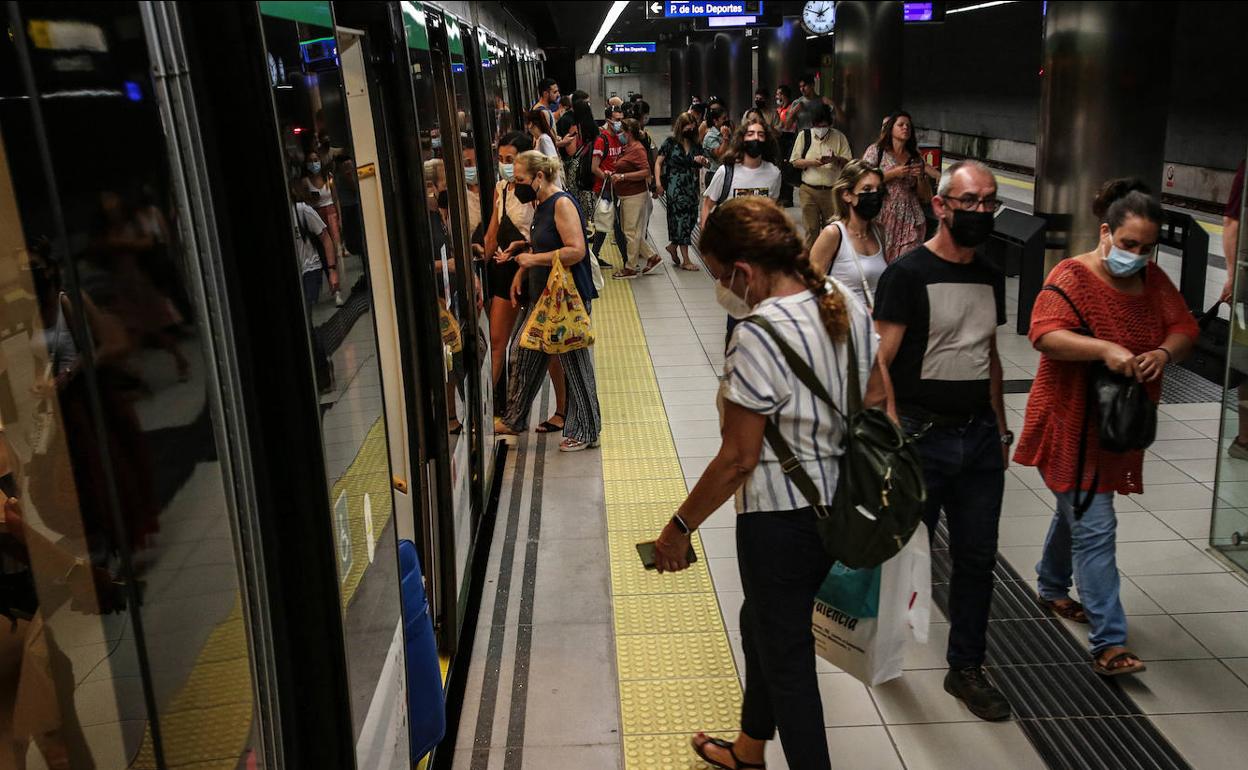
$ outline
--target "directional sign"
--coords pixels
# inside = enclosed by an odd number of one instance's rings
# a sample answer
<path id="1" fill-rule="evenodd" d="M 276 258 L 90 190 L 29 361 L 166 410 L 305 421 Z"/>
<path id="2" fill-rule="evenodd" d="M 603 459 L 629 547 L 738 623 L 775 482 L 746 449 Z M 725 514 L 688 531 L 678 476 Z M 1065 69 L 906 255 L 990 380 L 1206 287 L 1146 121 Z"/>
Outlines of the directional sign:
<path id="1" fill-rule="evenodd" d="M 647 0 L 646 13 L 648 19 L 667 18 L 717 17 L 726 16 L 761 15 L 763 3 L 759 0 L 667 0 L 663 3 L 656 0 Z"/>
<path id="2" fill-rule="evenodd" d="M 625 43 L 609 43 L 604 46 L 605 53 L 610 54 L 643 53 L 656 53 L 656 42 L 627 42 Z"/>

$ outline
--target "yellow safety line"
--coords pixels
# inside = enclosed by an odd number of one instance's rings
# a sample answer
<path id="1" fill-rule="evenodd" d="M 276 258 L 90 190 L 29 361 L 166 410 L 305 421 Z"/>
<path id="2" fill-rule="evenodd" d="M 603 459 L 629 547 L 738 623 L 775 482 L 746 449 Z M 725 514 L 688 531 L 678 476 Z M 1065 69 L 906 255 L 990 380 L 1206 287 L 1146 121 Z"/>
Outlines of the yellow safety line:
<path id="1" fill-rule="evenodd" d="M 166 765 L 171 768 L 217 768 L 233 770 L 246 747 L 253 720 L 253 694 L 248 647 L 239 598 L 236 594 L 234 606 L 227 618 L 212 631 L 200 652 L 186 682 L 159 714 Z M 364 499 L 368 496 L 374 542 L 381 536 L 391 516 L 390 475 L 383 419 L 378 417 L 349 468 L 333 486 L 330 495 L 331 508 L 345 492 L 352 559 L 339 596 L 344 613 L 359 586 L 369 562 Z M 135 770 L 157 770 L 149 723 L 139 750 L 131 766 Z M 336 520 L 328 523 L 338 532 Z M 336 535 L 336 548 L 342 546 Z"/>
<path id="2" fill-rule="evenodd" d="M 596 372 L 603 423 L 602 461 L 625 770 L 705 767 L 689 748 L 690 735 L 699 730 L 728 737 L 734 736 L 739 725 L 741 691 L 739 678 L 700 538 L 692 537 L 699 560 L 684 573 L 660 575 L 642 568 L 634 545 L 654 538 L 686 496 L 686 487 L 629 281 L 609 281 L 593 309 Z"/>

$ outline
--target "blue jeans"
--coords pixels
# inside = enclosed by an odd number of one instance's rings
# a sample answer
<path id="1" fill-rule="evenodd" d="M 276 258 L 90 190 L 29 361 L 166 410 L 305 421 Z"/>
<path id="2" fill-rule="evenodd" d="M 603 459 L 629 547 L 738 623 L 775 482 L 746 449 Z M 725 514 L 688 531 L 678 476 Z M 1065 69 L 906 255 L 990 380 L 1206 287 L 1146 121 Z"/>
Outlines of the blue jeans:
<path id="1" fill-rule="evenodd" d="M 977 667 L 984 663 L 989 613 L 993 589 L 999 524 L 1004 488 L 1004 456 L 996 417 L 989 412 L 959 426 L 924 428 L 922 421 L 902 416 L 902 425 L 908 434 L 917 435 L 916 443 L 922 459 L 927 498 L 924 518 L 930 533 L 934 533 L 943 508 L 948 526 L 952 569 L 949 596 L 950 627 L 947 660 L 951 668 Z"/>
<path id="2" fill-rule="evenodd" d="M 1116 520 L 1112 492 L 1096 494 L 1091 505 L 1081 518 L 1076 521 L 1073 511 L 1073 493 L 1055 493 L 1057 506 L 1046 540 L 1042 557 L 1037 566 L 1039 596 L 1048 601 L 1068 598 L 1073 576 L 1079 587 L 1079 595 L 1089 620 L 1091 650 L 1094 655 L 1109 647 L 1125 645 L 1127 637 L 1127 621 L 1120 597 L 1120 578 L 1116 563 Z"/>

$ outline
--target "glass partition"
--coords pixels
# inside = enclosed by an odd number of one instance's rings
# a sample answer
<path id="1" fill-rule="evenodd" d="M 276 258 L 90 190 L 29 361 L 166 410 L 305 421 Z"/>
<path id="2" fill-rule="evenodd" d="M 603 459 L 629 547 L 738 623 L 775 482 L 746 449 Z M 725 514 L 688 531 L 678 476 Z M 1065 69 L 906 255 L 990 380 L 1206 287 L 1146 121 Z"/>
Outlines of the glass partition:
<path id="1" fill-rule="evenodd" d="M 402 767 L 407 763 L 406 731 L 395 726 L 403 724 L 405 697 L 400 597 L 392 481 L 396 474 L 390 462 L 387 419 L 374 313 L 382 310 L 369 282 L 369 257 L 388 260 L 386 196 L 382 195 L 363 36 L 335 28 L 328 2 L 276 3 L 261 3 L 266 58 L 286 161 L 291 217 L 289 224 L 299 258 L 289 275 L 302 289 L 314 369 L 304 375 L 315 378 L 321 394 L 321 430 L 332 527 L 336 551 L 354 734 L 359 767 Z"/>
<path id="2" fill-rule="evenodd" d="M 265 763 L 256 743 L 257 714 L 229 491 L 214 432 L 220 430 L 204 307 L 193 287 L 197 264 L 188 212 L 176 206 L 181 179 L 170 162 L 138 3 L 10 3 L 10 33 L 0 38 L 0 442 L 0 488 L 4 494 L 0 549 L 0 695 L 8 715 L 0 723 L 0 767 L 108 768 L 231 767 Z"/>

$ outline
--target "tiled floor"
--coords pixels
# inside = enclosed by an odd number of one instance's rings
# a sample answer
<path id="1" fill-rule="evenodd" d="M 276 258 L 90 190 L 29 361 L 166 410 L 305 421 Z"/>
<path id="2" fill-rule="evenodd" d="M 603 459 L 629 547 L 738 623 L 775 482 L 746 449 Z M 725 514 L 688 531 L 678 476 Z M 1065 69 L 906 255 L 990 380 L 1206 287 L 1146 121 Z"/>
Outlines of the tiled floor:
<path id="1" fill-rule="evenodd" d="M 1207 548 L 1220 414 L 1216 403 L 1163 406 L 1157 438 L 1145 466 L 1146 493 L 1117 500 L 1122 595 L 1129 618 L 1132 645 L 1149 664 L 1149 671 L 1123 686 L 1196 769 L 1238 765 L 1248 750 L 1248 582 Z M 942 690 L 947 623 L 936 617 L 928 645 L 909 644 L 903 678 L 871 689 L 820 660 L 820 675 L 829 745 L 837 767 L 884 768 L 1043 767 L 1043 762 L 1015 723 L 990 724 L 979 721 Z M 631 282 L 686 484 L 691 487 L 718 449 L 717 376 L 723 365 L 724 317 L 707 274 L 676 271 L 668 262 L 658 274 Z M 538 571 L 537 599 L 549 628 L 533 637 L 553 654 L 568 647 L 547 638 L 547 633 L 609 648 L 609 591 L 601 571 L 601 535 L 584 515 L 599 504 L 601 469 L 591 455 L 559 455 L 547 447 L 543 518 L 560 522 L 566 543 L 542 541 L 551 562 Z M 619 745 L 608 726 L 617 715 L 613 661 L 602 657 L 596 654 L 567 655 L 549 681 L 531 677 L 533 693 L 541 693 L 550 716 L 528 723 L 524 737 L 526 767 L 553 757 L 595 767 L 619 766 Z M 1032 576 L 1052 511 L 1052 500 L 1035 469 L 1013 466 L 1008 471 L 1001 529 L 1001 553 L 1025 578 Z M 737 616 L 742 597 L 737 568 L 733 518 L 729 504 L 704 524 L 701 532 L 727 633 L 740 669 L 740 637 Z M 487 748 L 473 765 L 470 751 L 484 671 L 474 658 L 456 767 L 501 767 L 501 748 Z M 1034 378 L 1038 356 L 1026 339 L 1013 333 L 1014 312 L 1000 332 L 998 342 L 1009 380 Z M 1022 425 L 1027 395 L 1007 395 L 1008 418 L 1016 430 Z M 667 240 L 663 209 L 657 207 L 651 228 L 652 241 L 661 247 Z M 493 747 L 505 731 L 506 705 L 494 705 Z M 787 767 L 778 742 L 768 749 L 768 768 Z M 1225 478 L 1248 481 L 1247 464 L 1221 469 Z M 1224 274 L 1211 267 L 1208 284 L 1210 294 L 1220 286 Z M 516 485 L 523 511 L 528 506 L 529 484 Z M 490 630 L 483 621 L 477 649 L 488 645 Z M 502 682 L 509 682 L 511 662 L 501 662 Z M 517 473 L 530 472 L 509 466 L 506 491 Z M 1016 281 L 1008 286 L 1011 308 L 1016 301 Z M 1083 640 L 1087 628 L 1071 625 L 1071 632 Z M 489 573 L 496 574 L 497 542 Z M 510 611 L 504 633 L 513 633 Z"/>

